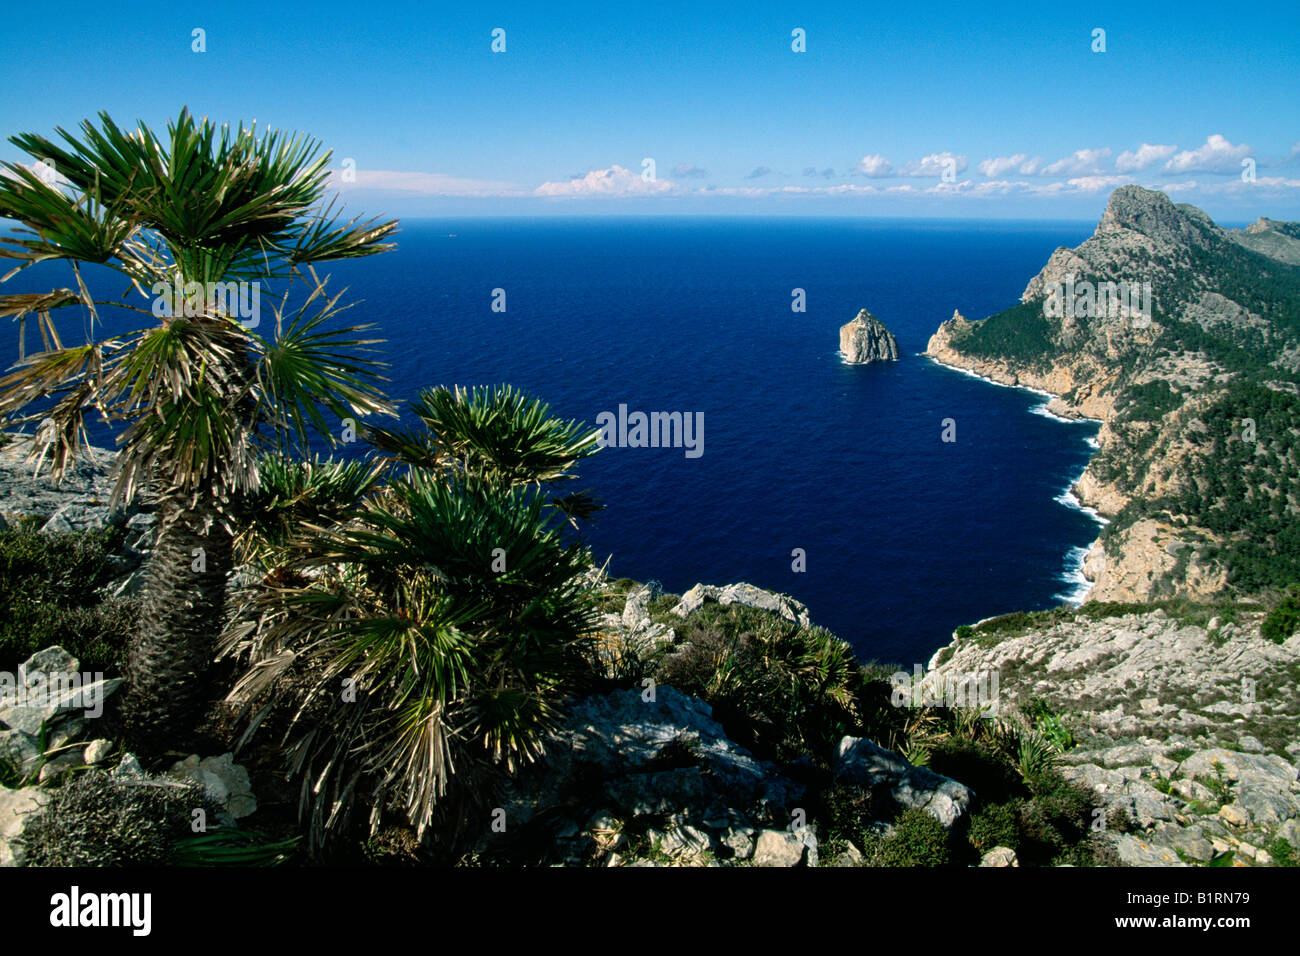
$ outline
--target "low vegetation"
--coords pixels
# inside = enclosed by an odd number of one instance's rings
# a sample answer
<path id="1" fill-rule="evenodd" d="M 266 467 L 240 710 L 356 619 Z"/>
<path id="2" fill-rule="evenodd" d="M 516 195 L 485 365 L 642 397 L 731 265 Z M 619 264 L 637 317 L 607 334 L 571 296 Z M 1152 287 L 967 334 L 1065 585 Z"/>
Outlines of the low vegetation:
<path id="1" fill-rule="evenodd" d="M 117 527 L 77 533 L 40 534 L 38 520 L 28 520 L 22 527 L 0 531 L 0 671 L 15 672 L 18 665 L 33 653 L 57 643 L 79 659 L 84 671 L 117 675 L 123 671 L 128 643 L 139 614 L 136 600 L 108 598 L 99 590 L 121 571 L 113 566 L 113 555 L 121 545 L 122 533 Z"/>

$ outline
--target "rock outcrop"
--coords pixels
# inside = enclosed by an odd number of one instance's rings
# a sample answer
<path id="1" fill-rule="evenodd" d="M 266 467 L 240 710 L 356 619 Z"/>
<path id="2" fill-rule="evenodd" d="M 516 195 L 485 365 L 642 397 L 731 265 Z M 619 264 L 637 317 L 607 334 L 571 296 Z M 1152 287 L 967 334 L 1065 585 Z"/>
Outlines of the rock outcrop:
<path id="1" fill-rule="evenodd" d="M 562 727 L 547 742 L 545 759 L 511 778 L 502 807 L 504 829 L 483 838 L 478 852 L 490 857 L 494 852 L 514 853 L 519 841 L 546 847 L 558 862 L 604 865 L 706 865 L 748 863 L 770 866 L 816 865 L 817 840 L 810 827 L 799 827 L 795 813 L 803 798 L 805 787 L 731 742 L 705 702 L 661 685 L 650 692 L 633 689 L 585 699 L 573 708 Z"/>
<path id="2" fill-rule="evenodd" d="M 723 586 L 697 584 L 684 594 L 677 605 L 672 609 L 672 613 L 683 618 L 697 610 L 707 602 L 714 601 L 725 606 L 735 604 L 771 612 L 781 616 L 804 627 L 808 627 L 811 623 L 808 611 L 805 605 L 791 597 L 762 589 L 744 582 Z"/>
<path id="3" fill-rule="evenodd" d="M 879 319 L 863 308 L 854 319 L 840 328 L 839 333 L 840 350 L 848 364 L 864 364 L 879 361 L 896 361 L 899 357 L 898 343 L 893 335 Z"/>
<path id="4" fill-rule="evenodd" d="M 40 472 L 36 471 L 38 462 L 33 459 L 33 439 L 22 435 L 0 435 L 0 529 L 17 516 L 35 514 L 46 516 L 54 522 L 50 530 L 79 530 L 103 526 L 113 520 L 126 521 L 126 515 L 114 516 L 108 506 L 112 488 L 111 469 L 115 456 L 113 451 L 87 446 L 58 483 L 48 475 L 49 462 L 44 462 Z"/>
<path id="5" fill-rule="evenodd" d="M 0 675 L 0 759 L 16 771 L 21 780 L 38 775 L 41 782 L 83 763 L 82 748 L 70 749 L 69 745 L 80 738 L 90 720 L 101 715 L 105 702 L 123 684 L 121 679 L 81 673 L 79 661 L 60 647 L 54 646 L 37 652 L 20 665 L 17 675 Z"/>
<path id="6" fill-rule="evenodd" d="M 949 830 L 967 813 L 976 795 L 962 784 L 924 768 L 914 766 L 901 756 L 878 746 L 870 740 L 850 736 L 842 739 L 837 749 L 835 772 L 838 778 L 870 790 L 886 794 L 899 809 L 919 809 L 931 815 Z"/>
<path id="7" fill-rule="evenodd" d="M 62 479 L 56 482 L 48 473 L 48 462 L 38 472 L 33 457 L 33 441 L 30 436 L 0 434 L 0 531 L 19 523 L 23 517 L 37 516 L 42 520 L 39 529 L 44 535 L 95 530 L 111 526 L 124 527 L 125 533 L 121 547 L 112 559 L 116 575 L 102 590 L 106 595 L 117 598 L 134 596 L 142 592 L 145 576 L 145 561 L 154 544 L 156 515 L 152 496 L 146 492 L 125 507 L 110 507 L 115 452 L 87 445 Z"/>
<path id="8" fill-rule="evenodd" d="M 1202 615 L 1181 620 L 1155 608 L 1147 612 L 1098 617 L 1083 611 L 1053 622 L 1033 623 L 1003 630 L 976 629 L 935 654 L 925 680 L 940 682 L 990 670 L 1000 674 L 999 709 L 1004 712 L 1038 697 L 1062 717 L 1078 744 L 1062 755 L 1064 775 L 1097 791 L 1127 832 L 1114 826 L 1108 836 L 1123 863 L 1143 867 L 1203 863 L 1230 851 L 1238 864 L 1269 863 L 1265 845 L 1278 837 L 1294 844 L 1300 835 L 1300 740 L 1300 694 L 1292 676 L 1300 670 L 1300 633 L 1280 645 L 1260 637 L 1261 613 L 1241 614 L 1235 622 Z"/>

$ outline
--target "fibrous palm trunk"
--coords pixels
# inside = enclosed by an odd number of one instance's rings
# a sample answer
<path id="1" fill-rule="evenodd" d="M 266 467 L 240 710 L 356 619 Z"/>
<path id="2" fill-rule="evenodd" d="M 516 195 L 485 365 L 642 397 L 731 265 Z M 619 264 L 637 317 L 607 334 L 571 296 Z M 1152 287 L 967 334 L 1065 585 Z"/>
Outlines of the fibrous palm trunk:
<path id="1" fill-rule="evenodd" d="M 159 500 L 159 530 L 148 568 L 140 623 L 129 653 L 128 666 L 129 689 L 126 705 L 127 728 L 131 746 L 148 755 L 186 746 L 209 698 L 209 682 L 215 639 L 224 622 L 227 575 L 232 565 L 232 538 L 214 510 L 202 502 L 166 497 Z"/>

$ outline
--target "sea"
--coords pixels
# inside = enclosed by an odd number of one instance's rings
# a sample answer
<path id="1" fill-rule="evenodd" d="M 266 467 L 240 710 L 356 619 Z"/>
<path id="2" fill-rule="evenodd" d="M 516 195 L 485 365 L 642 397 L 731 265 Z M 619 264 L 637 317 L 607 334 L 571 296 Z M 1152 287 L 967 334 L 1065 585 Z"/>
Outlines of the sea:
<path id="1" fill-rule="evenodd" d="M 667 591 L 744 581 L 805 602 L 813 620 L 851 643 L 859 657 L 907 666 L 926 661 L 958 625 L 1017 610 L 1043 609 L 1080 600 L 1088 589 L 1079 567 L 1100 522 L 1068 493 L 1094 449 L 1098 423 L 1063 420 L 1048 413 L 1044 394 L 1005 387 L 938 365 L 921 355 L 932 332 L 956 310 L 975 320 L 1012 305 L 1054 250 L 1086 239 L 1094 226 L 1085 222 L 591 216 L 404 220 L 394 252 L 322 266 L 355 305 L 347 320 L 373 322 L 386 342 L 390 396 L 406 400 L 427 386 L 510 383 L 549 402 L 558 415 L 591 424 L 635 413 L 676 412 L 692 423 L 692 447 L 640 447 L 616 442 L 583 463 L 579 483 L 605 504 L 583 535 L 610 575 L 654 582 Z M 838 329 L 865 307 L 896 335 L 902 356 L 896 363 L 847 366 L 838 350 Z M 36 291 L 43 286 L 25 277 L 4 291 Z"/>

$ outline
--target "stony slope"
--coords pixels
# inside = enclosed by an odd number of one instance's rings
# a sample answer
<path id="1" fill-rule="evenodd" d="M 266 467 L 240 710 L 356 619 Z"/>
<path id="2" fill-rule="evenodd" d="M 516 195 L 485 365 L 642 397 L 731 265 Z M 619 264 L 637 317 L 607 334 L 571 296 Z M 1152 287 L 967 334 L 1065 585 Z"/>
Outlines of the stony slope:
<path id="1" fill-rule="evenodd" d="M 1262 613 L 1175 607 L 1141 611 L 1095 604 L 1073 614 L 1058 612 L 988 621 L 956 638 L 933 658 L 927 680 L 934 685 L 984 671 L 999 673 L 999 707 L 1003 712 L 1037 696 L 1063 717 L 1078 743 L 1063 755 L 1067 777 L 1092 785 L 1129 825 L 1109 834 L 1122 860 L 1133 865 L 1177 865 L 1183 861 L 1202 863 L 1229 851 L 1237 863 L 1270 863 L 1263 847 L 1279 836 L 1293 844 L 1300 840 L 1300 784 L 1297 780 L 1300 715 L 1300 633 L 1279 646 L 1259 636 Z"/>

